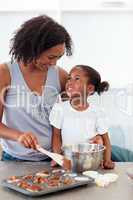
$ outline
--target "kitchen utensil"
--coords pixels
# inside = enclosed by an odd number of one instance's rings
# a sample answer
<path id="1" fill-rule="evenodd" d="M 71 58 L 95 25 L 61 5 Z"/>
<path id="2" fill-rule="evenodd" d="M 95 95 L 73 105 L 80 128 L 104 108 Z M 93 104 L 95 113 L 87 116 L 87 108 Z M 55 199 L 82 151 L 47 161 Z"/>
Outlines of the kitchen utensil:
<path id="1" fill-rule="evenodd" d="M 37 145 L 36 149 L 37 147 L 37 150 L 51 158 L 58 164 L 61 166 L 63 166 L 63 164 L 64 156 L 61 155 L 57 153 L 53 153 L 49 151 L 48 151 L 40 146 L 41 145 Z"/>

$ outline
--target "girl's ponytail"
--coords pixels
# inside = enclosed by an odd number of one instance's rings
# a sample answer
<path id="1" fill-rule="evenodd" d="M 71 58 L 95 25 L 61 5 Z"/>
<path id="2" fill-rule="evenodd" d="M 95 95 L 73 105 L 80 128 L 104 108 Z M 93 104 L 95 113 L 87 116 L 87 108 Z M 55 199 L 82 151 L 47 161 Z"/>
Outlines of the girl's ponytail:
<path id="1" fill-rule="evenodd" d="M 95 89 L 96 91 L 99 95 L 103 92 L 108 91 L 109 87 L 109 83 L 106 81 L 102 81 L 104 82 L 100 82 Z"/>
<path id="2" fill-rule="evenodd" d="M 88 82 L 95 86 L 94 91 L 95 92 L 91 93 L 91 95 L 94 94 L 96 92 L 97 92 L 99 96 L 102 92 L 107 91 L 108 91 L 109 87 L 109 83 L 106 81 L 101 82 L 101 78 L 100 73 L 93 68 L 89 66 L 83 65 L 77 65 L 74 67 L 78 67 L 82 69 L 86 74 L 88 78 Z"/>

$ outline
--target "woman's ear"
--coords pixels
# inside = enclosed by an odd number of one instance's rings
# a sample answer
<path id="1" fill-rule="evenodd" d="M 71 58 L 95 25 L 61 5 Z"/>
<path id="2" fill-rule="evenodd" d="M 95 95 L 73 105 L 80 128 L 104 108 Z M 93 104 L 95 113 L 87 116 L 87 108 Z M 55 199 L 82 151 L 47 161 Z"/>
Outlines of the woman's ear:
<path id="1" fill-rule="evenodd" d="M 91 95 L 95 92 L 95 86 L 91 84 L 89 84 L 88 87 L 88 94 Z"/>

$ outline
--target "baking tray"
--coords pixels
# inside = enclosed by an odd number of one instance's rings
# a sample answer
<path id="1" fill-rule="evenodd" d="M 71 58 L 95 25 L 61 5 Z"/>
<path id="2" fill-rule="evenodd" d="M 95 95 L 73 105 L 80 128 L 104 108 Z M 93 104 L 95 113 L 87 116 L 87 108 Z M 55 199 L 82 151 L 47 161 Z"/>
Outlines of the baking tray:
<path id="1" fill-rule="evenodd" d="M 77 181 L 77 180 L 74 182 L 68 185 L 63 185 L 51 187 L 44 187 L 43 190 L 39 191 L 29 191 L 20 187 L 13 183 L 9 183 L 6 179 L 1 182 L 1 185 L 8 188 L 23 194 L 26 195 L 31 196 L 29 197 L 34 197 L 50 194 L 60 191 L 71 189 L 82 186 L 88 185 L 92 185 L 94 183 L 94 179 L 87 177 L 86 178 L 86 180 Z M 77 175 L 76 177 L 78 178 L 79 176 L 81 179 L 83 179 L 81 178 L 86 176 L 79 175 L 81 176 Z M 73 178 L 75 181 L 75 177 Z M 21 177 L 20 175 L 19 177 Z M 42 183 L 41 185 L 43 185 Z"/>

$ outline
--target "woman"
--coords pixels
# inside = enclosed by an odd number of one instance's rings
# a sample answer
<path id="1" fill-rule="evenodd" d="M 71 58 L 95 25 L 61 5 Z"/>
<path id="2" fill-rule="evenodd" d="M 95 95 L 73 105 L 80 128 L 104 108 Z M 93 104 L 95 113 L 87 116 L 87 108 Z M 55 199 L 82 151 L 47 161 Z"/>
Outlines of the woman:
<path id="1" fill-rule="evenodd" d="M 66 29 L 50 18 L 46 16 L 38 16 L 25 22 L 15 34 L 12 40 L 10 52 L 12 58 L 12 62 L 3 64 L 0 65 L 0 91 L 1 95 L 0 102 L 0 117 L 1 121 L 0 126 L 0 137 L 2 138 L 1 142 L 3 151 L 2 156 L 2 160 L 19 160 L 40 161 L 47 158 L 36 150 L 36 144 L 40 144 L 48 150 L 50 150 L 51 142 L 51 127 L 49 121 L 49 113 L 58 96 L 64 89 L 67 78 L 67 72 L 59 67 L 56 66 L 57 60 L 63 56 L 65 52 L 67 56 L 72 55 L 72 43 L 71 38 Z M 3 113 L 5 118 L 5 122 L 2 122 Z"/>

